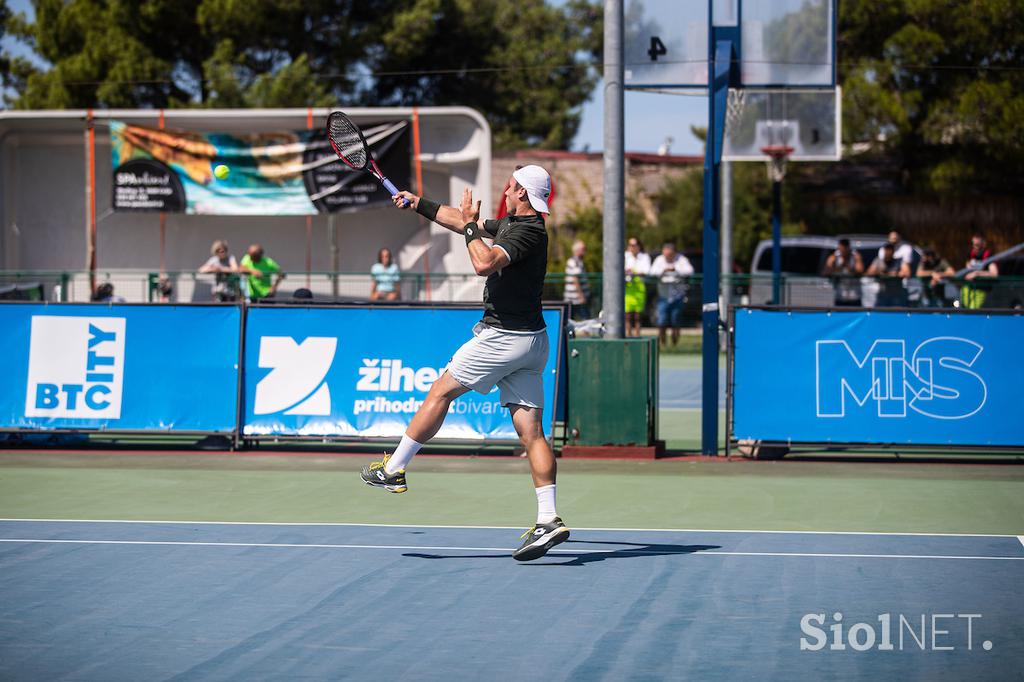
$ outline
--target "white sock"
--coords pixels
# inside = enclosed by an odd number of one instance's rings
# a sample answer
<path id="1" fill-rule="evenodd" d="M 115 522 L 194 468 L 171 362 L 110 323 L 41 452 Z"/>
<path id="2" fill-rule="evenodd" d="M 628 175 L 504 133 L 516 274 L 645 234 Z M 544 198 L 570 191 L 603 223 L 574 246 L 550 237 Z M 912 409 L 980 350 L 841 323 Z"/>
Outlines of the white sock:
<path id="1" fill-rule="evenodd" d="M 421 449 L 422 444 L 414 440 L 407 435 L 404 435 L 399 445 L 388 461 L 385 467 L 385 474 L 391 475 L 405 468 L 415 455 Z"/>
<path id="2" fill-rule="evenodd" d="M 556 518 L 556 485 L 553 484 L 535 488 L 538 504 L 537 525 L 548 523 Z"/>

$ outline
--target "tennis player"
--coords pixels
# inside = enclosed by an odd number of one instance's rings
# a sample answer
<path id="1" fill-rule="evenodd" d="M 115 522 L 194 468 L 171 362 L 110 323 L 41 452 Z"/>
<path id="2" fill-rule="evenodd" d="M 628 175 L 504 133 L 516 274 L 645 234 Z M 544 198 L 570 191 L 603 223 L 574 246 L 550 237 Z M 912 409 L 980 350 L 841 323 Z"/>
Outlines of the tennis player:
<path id="1" fill-rule="evenodd" d="M 362 469 L 361 478 L 368 484 L 395 493 L 407 492 L 405 468 L 422 446 L 439 431 L 452 401 L 472 390 L 486 395 L 497 384 L 502 405 L 509 408 L 514 426 L 527 452 L 539 507 L 535 525 L 522 535 L 523 543 L 512 555 L 521 562 L 536 559 L 569 537 L 570 531 L 556 514 L 556 461 L 542 429 L 543 395 L 542 374 L 549 352 L 541 301 L 547 262 L 548 238 L 543 215 L 549 212 L 547 201 L 551 188 L 550 176 L 541 166 L 529 165 L 515 169 L 504 196 L 508 214 L 500 220 L 479 220 L 480 201 L 474 205 L 471 190 L 466 189 L 459 208 L 449 207 L 403 191 L 393 197 L 396 207 L 410 209 L 464 237 L 475 272 L 487 278 L 483 296 L 484 318 L 473 327 L 473 337 L 454 353 L 445 372 L 435 381 L 394 452 Z M 490 246 L 482 238 L 493 240 Z"/>

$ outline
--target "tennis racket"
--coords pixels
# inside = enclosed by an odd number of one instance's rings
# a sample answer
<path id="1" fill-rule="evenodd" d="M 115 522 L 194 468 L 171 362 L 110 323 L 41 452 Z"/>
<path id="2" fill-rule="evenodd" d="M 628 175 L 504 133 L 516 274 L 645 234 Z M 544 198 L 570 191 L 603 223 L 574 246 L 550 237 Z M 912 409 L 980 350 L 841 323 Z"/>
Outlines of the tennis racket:
<path id="1" fill-rule="evenodd" d="M 376 177 L 392 196 L 399 193 L 397 187 L 387 178 L 383 175 L 373 158 L 362 132 L 348 116 L 338 110 L 329 115 L 327 123 L 327 133 L 329 142 L 339 158 L 346 164 L 355 170 L 367 172 Z M 403 198 L 403 205 L 408 206 L 409 202 Z"/>

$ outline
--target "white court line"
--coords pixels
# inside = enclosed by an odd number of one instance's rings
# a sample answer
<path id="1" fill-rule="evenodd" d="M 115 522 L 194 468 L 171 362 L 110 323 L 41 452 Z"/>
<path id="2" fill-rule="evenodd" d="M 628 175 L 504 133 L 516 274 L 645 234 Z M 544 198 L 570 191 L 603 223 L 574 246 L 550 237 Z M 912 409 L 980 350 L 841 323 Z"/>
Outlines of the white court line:
<path id="1" fill-rule="evenodd" d="M 128 545 L 187 546 L 232 547 L 267 548 L 358 549 L 421 550 L 462 551 L 512 552 L 510 548 L 478 547 L 378 545 L 293 543 L 258 543 L 183 541 L 140 541 L 116 540 L 58 539 L 7 538 L 0 538 L 0 543 L 73 544 Z M 581 550 L 586 552 L 603 551 L 601 550 Z"/>
<path id="2" fill-rule="evenodd" d="M 521 530 L 526 526 L 446 525 L 325 522 L 271 522 L 249 521 L 208 521 L 93 519 L 0 518 L 0 523 L 7 522 L 99 523 L 125 524 L 200 525 L 253 526 L 281 526 L 403 528 L 497 530 Z M 900 532 L 838 531 L 735 529 L 654 528 L 582 527 L 571 525 L 571 530 L 585 531 L 683 533 L 719 533 L 774 534 L 840 535 L 889 536 L 956 537 L 1003 538 L 1024 537 L 1007 534 Z"/>
<path id="3" fill-rule="evenodd" d="M 510 548 L 446 546 L 366 545 L 348 544 L 253 543 L 227 542 L 99 540 L 67 539 L 0 538 L 0 543 L 27 544 L 55 544 L 177 546 L 266 548 L 301 549 L 339 549 L 416 550 L 512 553 Z M 726 556 L 773 557 L 844 558 L 910 559 L 959 560 L 999 560 L 1024 561 L 1024 556 L 912 555 L 841 553 L 758 552 L 722 551 L 708 550 L 670 552 L 653 550 L 579 549 L 552 549 L 548 553 L 577 554 L 595 554 L 599 553 L 621 555 L 633 554 L 640 555 L 667 556 L 672 554 Z"/>

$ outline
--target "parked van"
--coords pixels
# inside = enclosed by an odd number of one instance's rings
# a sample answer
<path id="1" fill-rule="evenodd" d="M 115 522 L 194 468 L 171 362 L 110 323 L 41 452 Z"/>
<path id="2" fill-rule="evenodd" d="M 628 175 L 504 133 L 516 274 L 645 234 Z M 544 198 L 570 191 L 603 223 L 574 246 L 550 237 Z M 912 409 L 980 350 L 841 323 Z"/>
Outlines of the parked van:
<path id="1" fill-rule="evenodd" d="M 780 242 L 782 283 L 781 304 L 804 307 L 832 307 L 835 297 L 832 282 L 821 275 L 827 258 L 838 246 L 838 238 L 829 236 L 797 235 L 782 237 Z M 772 240 L 766 239 L 758 242 L 752 261 L 750 292 L 750 305 L 766 305 L 772 301 Z"/>

